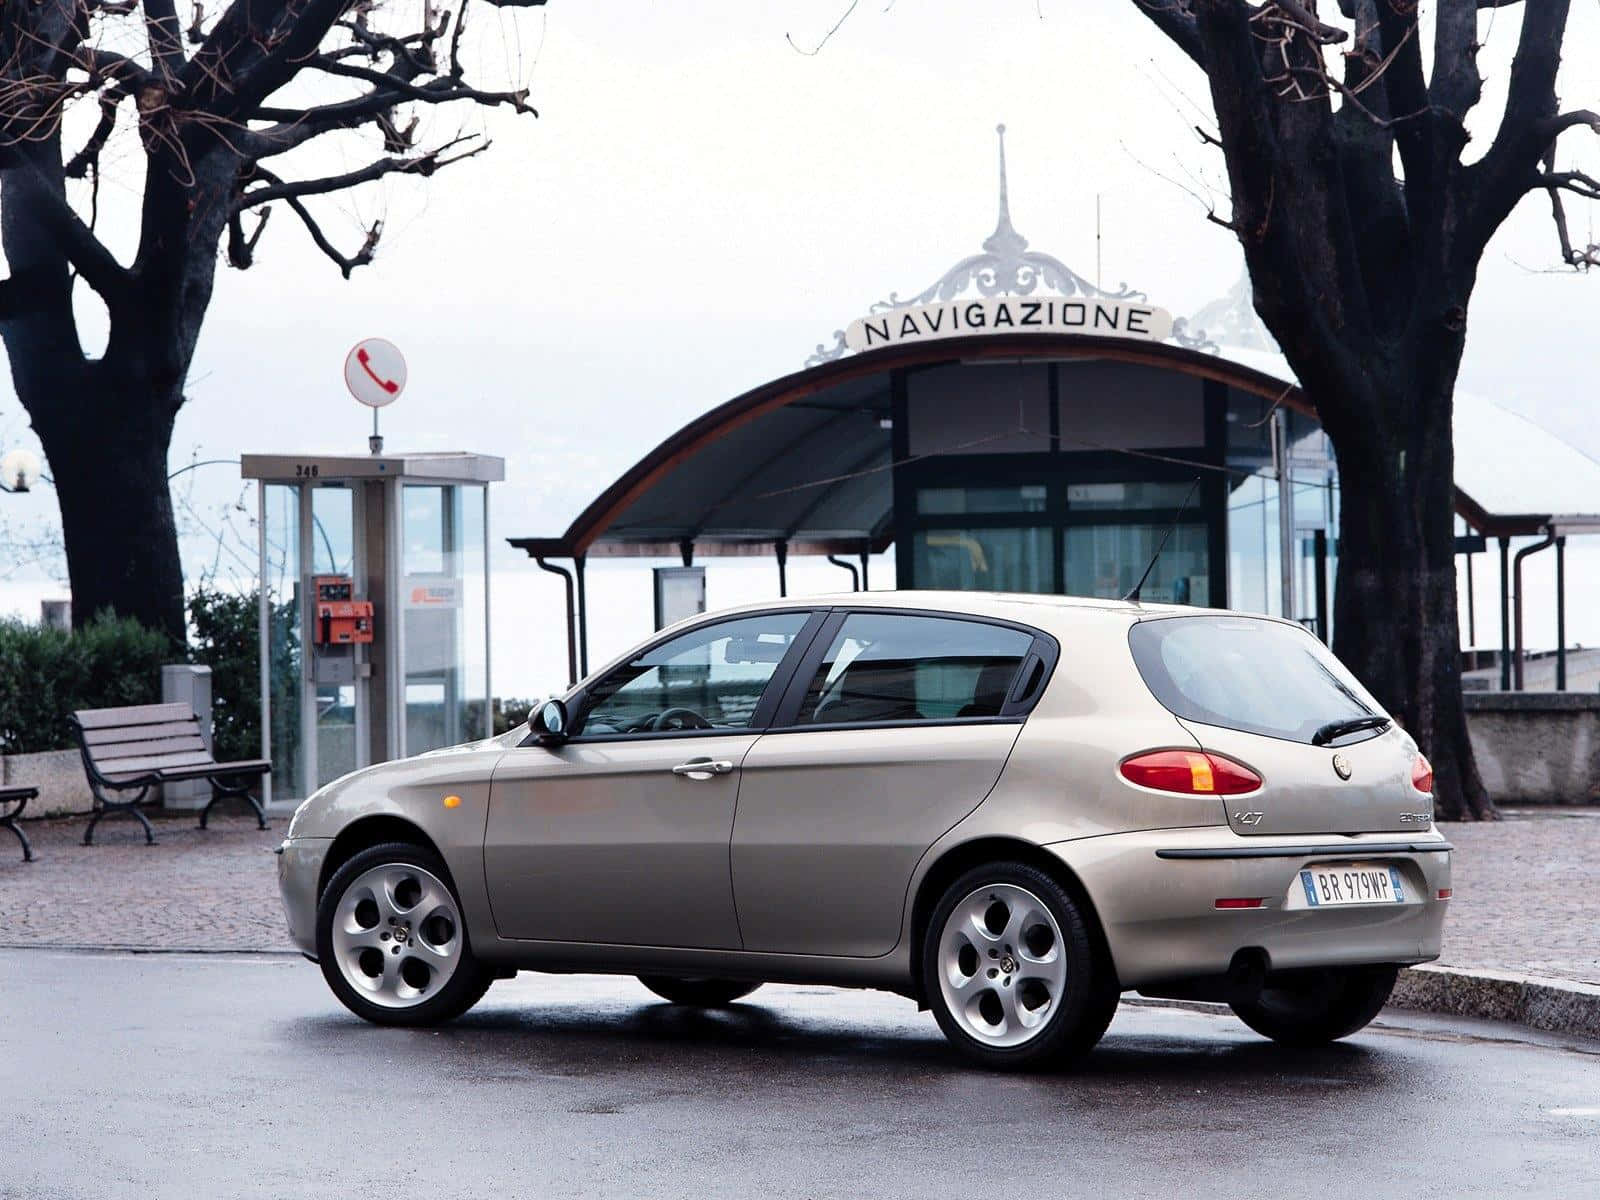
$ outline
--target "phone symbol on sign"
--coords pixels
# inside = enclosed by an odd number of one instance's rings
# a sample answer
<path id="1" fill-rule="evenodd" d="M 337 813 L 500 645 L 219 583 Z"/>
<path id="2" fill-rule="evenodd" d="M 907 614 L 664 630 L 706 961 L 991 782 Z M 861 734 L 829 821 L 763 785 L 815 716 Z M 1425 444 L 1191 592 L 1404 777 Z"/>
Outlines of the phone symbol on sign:
<path id="1" fill-rule="evenodd" d="M 371 368 L 369 352 L 363 347 L 357 350 L 356 356 L 359 364 L 370 378 L 388 393 L 395 394 L 400 390 L 400 384 L 396 381 L 381 377 Z"/>

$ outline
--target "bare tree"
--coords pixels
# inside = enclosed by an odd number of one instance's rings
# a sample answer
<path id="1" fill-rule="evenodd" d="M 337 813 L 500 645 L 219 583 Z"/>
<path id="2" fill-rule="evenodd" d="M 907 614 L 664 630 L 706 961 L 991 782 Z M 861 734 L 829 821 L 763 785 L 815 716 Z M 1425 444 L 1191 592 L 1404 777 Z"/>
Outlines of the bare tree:
<path id="1" fill-rule="evenodd" d="M 1281 346 L 1334 445 L 1341 478 L 1340 558 L 1335 605 L 1336 650 L 1417 738 L 1434 763 L 1441 816 L 1482 818 L 1495 813 L 1471 754 L 1462 699 L 1453 532 L 1452 402 L 1478 266 L 1489 240 L 1523 198 L 1543 193 L 1553 206 L 1559 256 L 1580 270 L 1600 262 L 1600 247 L 1572 243 L 1563 196 L 1600 197 L 1600 182 L 1581 171 L 1555 169 L 1557 140 L 1570 129 L 1600 130 L 1600 114 L 1560 106 L 1555 89 L 1570 0 L 1433 0 L 1431 59 L 1426 61 L 1417 0 L 1339 0 L 1338 13 L 1321 13 L 1315 0 L 1132 0 L 1207 75 L 1217 124 L 1213 140 L 1225 156 L 1233 207 L 1230 225 L 1244 248 L 1258 312 Z M 1478 60 L 1491 19 L 1496 40 L 1515 38 L 1506 108 L 1484 153 L 1469 156 L 1468 117 L 1483 95 Z"/>
<path id="2" fill-rule="evenodd" d="M 373 260 L 383 226 L 374 222 L 358 245 L 342 251 L 314 217 L 306 200 L 394 175 L 426 176 L 488 147 L 481 137 L 417 145 L 418 109 L 461 102 L 531 113 L 526 88 L 487 92 L 469 83 L 461 54 L 469 0 L 442 9 L 425 0 L 408 10 L 386 0 L 231 0 L 212 15 L 199 0 L 180 19 L 174 0 L 8 0 L 0 17 L 0 238 L 10 273 L 0 284 L 0 326 L 16 390 L 43 444 L 57 490 L 77 621 L 107 609 L 183 637 L 183 585 L 167 471 L 168 446 L 223 245 L 233 267 L 250 266 L 273 207 L 285 207 L 345 276 Z M 120 125 L 137 135 L 141 163 L 111 163 L 120 195 L 138 196 L 137 247 L 130 262 L 120 262 L 99 235 L 102 160 Z M 371 161 L 356 170 L 301 179 L 280 166 L 286 155 L 331 134 L 373 144 Z M 109 316 L 109 338 L 102 357 L 85 354 L 72 298 L 78 284 L 93 290 Z M 540 6 L 545 0 L 482 0 L 496 7 Z"/>

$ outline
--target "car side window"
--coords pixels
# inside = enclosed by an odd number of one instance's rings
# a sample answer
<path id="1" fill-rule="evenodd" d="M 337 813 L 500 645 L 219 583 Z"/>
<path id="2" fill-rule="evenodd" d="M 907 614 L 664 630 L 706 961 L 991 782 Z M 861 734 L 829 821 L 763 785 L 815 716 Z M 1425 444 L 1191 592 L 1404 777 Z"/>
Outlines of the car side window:
<path id="1" fill-rule="evenodd" d="M 811 614 L 800 611 L 759 615 L 702 626 L 650 648 L 603 677 L 588 690 L 574 730 L 576 735 L 658 734 L 700 730 L 734 730 L 749 727 L 763 692 Z"/>
<path id="2" fill-rule="evenodd" d="M 797 717 L 796 724 L 858 724 L 891 721 L 940 721 L 998 716 L 1034 639 L 1028 632 L 981 622 L 904 614 L 852 613 L 844 620 L 809 685 Z"/>

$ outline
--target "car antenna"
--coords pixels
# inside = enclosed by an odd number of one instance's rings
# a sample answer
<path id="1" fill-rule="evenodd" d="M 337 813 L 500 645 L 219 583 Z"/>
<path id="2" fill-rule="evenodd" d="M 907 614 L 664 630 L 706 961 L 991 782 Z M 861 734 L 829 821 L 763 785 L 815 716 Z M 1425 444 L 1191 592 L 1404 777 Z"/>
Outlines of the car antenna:
<path id="1" fill-rule="evenodd" d="M 1122 599 L 1125 602 L 1139 603 L 1141 590 L 1152 571 L 1172 534 L 1180 523 L 1192 497 L 1200 482 L 1198 475 L 1193 481 L 1173 523 L 1168 528 L 1137 583 Z"/>

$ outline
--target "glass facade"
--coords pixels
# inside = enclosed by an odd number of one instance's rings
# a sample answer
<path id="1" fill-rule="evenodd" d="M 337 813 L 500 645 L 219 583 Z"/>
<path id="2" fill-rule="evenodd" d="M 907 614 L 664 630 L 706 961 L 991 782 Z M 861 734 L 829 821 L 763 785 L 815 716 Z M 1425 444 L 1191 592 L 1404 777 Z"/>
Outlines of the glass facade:
<path id="1" fill-rule="evenodd" d="M 1264 399 L 1174 371 L 1107 363 L 1019 366 L 999 396 L 986 397 L 963 367 L 939 367 L 932 387 L 909 372 L 897 419 L 910 423 L 900 445 L 910 459 L 896 474 L 897 560 L 901 587 L 1057 593 L 1110 598 L 1126 595 L 1167 539 L 1141 593 L 1146 600 L 1226 607 L 1295 617 L 1324 638 L 1330 635 L 1333 574 L 1337 559 L 1337 478 L 1327 438 L 1315 420 Z M 946 429 L 952 395 L 964 401 L 959 429 Z M 1291 482 L 1280 489 L 1280 467 Z"/>

